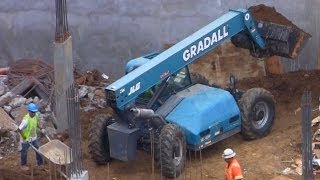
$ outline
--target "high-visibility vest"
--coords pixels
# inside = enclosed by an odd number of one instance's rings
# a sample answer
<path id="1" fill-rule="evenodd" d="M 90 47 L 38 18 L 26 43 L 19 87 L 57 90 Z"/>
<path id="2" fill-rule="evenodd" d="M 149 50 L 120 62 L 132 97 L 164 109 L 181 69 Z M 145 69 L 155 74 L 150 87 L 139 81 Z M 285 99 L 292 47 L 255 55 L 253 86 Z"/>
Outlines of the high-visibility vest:
<path id="1" fill-rule="evenodd" d="M 35 115 L 32 119 L 28 113 L 27 115 L 25 115 L 23 119 L 27 121 L 27 125 L 26 128 L 22 130 L 22 132 L 25 138 L 25 140 L 29 140 L 31 136 L 32 137 L 36 137 L 37 135 L 37 128 L 38 120 L 38 116 L 36 113 Z"/>
<path id="2" fill-rule="evenodd" d="M 230 164 L 227 164 L 226 167 L 225 176 L 226 174 L 226 180 L 232 180 L 243 179 L 242 171 L 240 165 L 236 159 L 233 159 Z"/>

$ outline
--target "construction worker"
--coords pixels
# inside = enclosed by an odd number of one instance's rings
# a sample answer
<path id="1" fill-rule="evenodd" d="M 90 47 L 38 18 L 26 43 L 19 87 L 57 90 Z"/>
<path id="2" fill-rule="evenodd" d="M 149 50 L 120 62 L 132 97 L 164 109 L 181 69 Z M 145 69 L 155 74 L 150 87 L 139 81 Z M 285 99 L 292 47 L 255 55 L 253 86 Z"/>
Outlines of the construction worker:
<path id="1" fill-rule="evenodd" d="M 21 156 L 21 169 L 24 170 L 29 170 L 29 168 L 27 165 L 27 156 L 30 145 L 31 144 L 37 149 L 39 148 L 39 144 L 37 136 L 37 131 L 38 127 L 40 130 L 40 126 L 38 120 L 38 113 L 37 115 L 38 110 L 37 105 L 33 103 L 29 103 L 27 107 L 29 113 L 25 115 L 20 125 L 19 126 L 18 131 L 23 139 L 22 143 Z M 43 161 L 42 156 L 38 153 L 36 151 L 36 157 L 38 167 L 43 165 Z M 45 133 L 45 129 L 41 129 L 41 133 Z"/>
<path id="2" fill-rule="evenodd" d="M 237 160 L 235 158 L 236 153 L 231 149 L 229 148 L 227 149 L 225 149 L 222 156 L 227 163 L 225 173 L 225 179 L 228 180 L 242 180 L 243 178 L 241 167 Z"/>

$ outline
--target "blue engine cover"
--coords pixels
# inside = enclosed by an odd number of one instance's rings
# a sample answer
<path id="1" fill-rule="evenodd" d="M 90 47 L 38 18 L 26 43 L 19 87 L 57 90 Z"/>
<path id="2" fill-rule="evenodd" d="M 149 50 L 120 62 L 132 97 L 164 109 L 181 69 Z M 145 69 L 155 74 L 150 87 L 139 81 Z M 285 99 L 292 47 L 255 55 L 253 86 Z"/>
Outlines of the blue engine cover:
<path id="1" fill-rule="evenodd" d="M 240 112 L 237 104 L 233 96 L 228 91 L 203 85 L 197 84 L 186 89 L 169 98 L 164 105 L 159 108 L 157 112 L 158 113 L 165 117 L 166 120 L 181 127 L 184 131 L 187 139 L 188 147 L 195 150 L 203 148 L 227 137 L 228 131 L 230 135 L 232 135 L 240 131 L 241 122 L 240 119 Z"/>

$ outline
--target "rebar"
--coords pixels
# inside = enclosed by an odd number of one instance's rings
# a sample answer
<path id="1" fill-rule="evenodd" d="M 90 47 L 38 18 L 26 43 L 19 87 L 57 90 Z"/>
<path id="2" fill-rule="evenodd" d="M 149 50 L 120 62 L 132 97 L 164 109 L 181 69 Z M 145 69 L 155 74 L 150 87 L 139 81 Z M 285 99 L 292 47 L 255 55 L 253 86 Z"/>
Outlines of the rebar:
<path id="1" fill-rule="evenodd" d="M 159 141 L 160 153 L 159 151 L 160 165 L 160 180 L 162 180 L 163 173 L 162 170 L 162 146 L 161 142 L 162 142 L 161 136 L 160 135 Z"/>
<path id="2" fill-rule="evenodd" d="M 188 153 L 189 155 L 189 159 L 190 165 L 192 163 L 191 160 L 191 154 L 190 149 Z M 192 178 L 191 179 L 192 175 L 192 164 L 190 167 L 190 177 L 189 175 L 190 179 L 191 180 Z"/>
<path id="3" fill-rule="evenodd" d="M 51 166 L 50 159 L 48 163 L 49 169 L 49 180 L 52 180 L 52 175 L 51 172 L 52 174 L 51 170 Z"/>
<path id="4" fill-rule="evenodd" d="M 66 0 L 56 0 L 56 25 L 55 40 L 56 42 L 61 43 L 63 42 L 70 36 L 68 30 L 67 12 L 67 9 Z"/>
<path id="5" fill-rule="evenodd" d="M 108 161 L 107 166 L 108 169 L 107 170 L 107 180 L 110 180 L 110 163 Z"/>
<path id="6" fill-rule="evenodd" d="M 311 111 L 312 107 L 311 102 L 311 92 L 309 91 L 305 91 L 301 99 L 302 115 L 301 119 L 302 129 L 302 150 L 303 158 L 302 156 L 303 166 L 303 175 L 302 179 L 305 180 L 312 180 L 314 179 L 312 163 L 312 132 Z"/>
<path id="7" fill-rule="evenodd" d="M 81 139 L 81 133 L 80 112 L 80 104 L 79 97 L 77 89 L 78 89 L 73 83 L 68 89 L 66 95 L 67 93 L 67 108 L 68 128 L 69 126 L 68 131 L 70 139 L 71 148 L 70 155 L 71 160 L 70 169 L 69 175 L 73 175 L 77 178 L 82 174 L 83 168 L 82 162 Z"/>
<path id="8" fill-rule="evenodd" d="M 200 149 L 200 175 L 201 173 L 200 178 L 202 180 L 203 176 L 202 175 L 203 171 L 202 166 L 202 149 Z"/>
<path id="9" fill-rule="evenodd" d="M 198 167 L 196 165 L 195 169 L 196 168 L 195 172 L 195 176 L 196 176 L 195 180 L 197 180 L 197 171 Z M 195 158 L 194 159 L 196 160 L 195 163 L 197 162 L 197 155 L 195 150 L 194 152 Z"/>
<path id="10" fill-rule="evenodd" d="M 154 154 L 154 133 L 153 128 L 150 132 L 150 145 L 151 143 L 150 147 L 151 145 L 151 150 L 152 162 L 151 161 L 152 165 L 151 163 L 152 169 L 152 180 L 156 179 L 155 178 L 154 169 L 154 157 L 155 159 Z"/>

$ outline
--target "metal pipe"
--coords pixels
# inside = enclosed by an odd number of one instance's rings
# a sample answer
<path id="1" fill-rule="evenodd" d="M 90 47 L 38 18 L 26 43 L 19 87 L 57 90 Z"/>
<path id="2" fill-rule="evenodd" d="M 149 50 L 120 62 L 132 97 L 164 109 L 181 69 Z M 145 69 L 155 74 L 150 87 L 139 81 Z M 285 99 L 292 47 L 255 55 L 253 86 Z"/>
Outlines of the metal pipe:
<path id="1" fill-rule="evenodd" d="M 132 108 L 131 107 L 130 112 L 132 112 L 135 117 L 142 118 L 152 119 L 156 121 L 150 121 L 153 122 L 157 123 L 157 125 L 163 125 L 167 124 L 166 122 L 161 115 L 154 113 L 155 112 L 151 109 L 136 108 Z"/>

